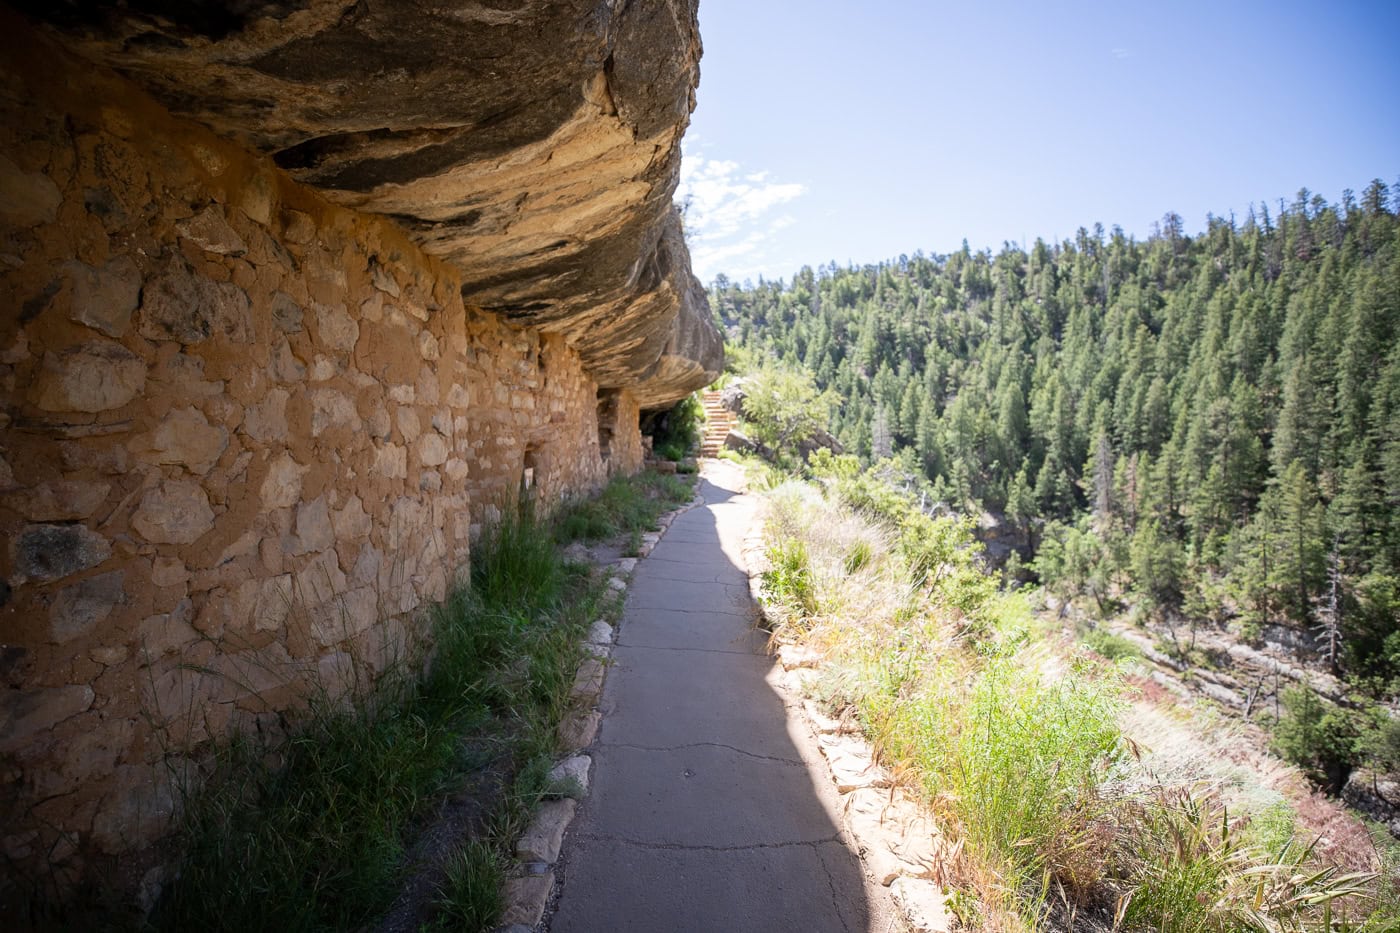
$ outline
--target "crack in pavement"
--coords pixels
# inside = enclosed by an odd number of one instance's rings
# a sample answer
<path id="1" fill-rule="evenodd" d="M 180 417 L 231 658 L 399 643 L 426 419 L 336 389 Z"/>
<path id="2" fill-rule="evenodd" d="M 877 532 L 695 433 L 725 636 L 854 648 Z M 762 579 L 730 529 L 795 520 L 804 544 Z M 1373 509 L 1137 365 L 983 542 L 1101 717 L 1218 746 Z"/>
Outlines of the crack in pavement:
<path id="1" fill-rule="evenodd" d="M 834 912 L 837 918 L 841 922 L 843 930 L 849 933 L 851 929 L 846 920 L 844 913 L 841 909 L 842 905 L 830 867 L 826 861 L 823 853 L 819 848 L 816 853 L 818 859 L 821 864 L 831 893 Z"/>
<path id="2" fill-rule="evenodd" d="M 769 843 L 757 843 L 728 846 L 648 842 L 614 834 L 580 832 L 576 838 L 589 841 L 619 843 L 650 850 L 717 852 L 732 852 L 801 847 L 810 847 L 814 848 L 829 844 L 844 845 L 839 835 L 807 841 L 800 840 Z"/>
<path id="3" fill-rule="evenodd" d="M 644 650 L 665 651 L 677 651 L 724 654 L 745 657 L 767 657 L 766 653 L 759 651 L 743 651 L 728 649 L 719 649 L 692 647 L 658 646 L 628 643 L 619 641 L 614 643 L 616 647 L 631 648 Z"/>
<path id="4" fill-rule="evenodd" d="M 700 580 L 692 578 L 675 578 L 650 574 L 647 579 L 673 583 L 688 583 L 702 585 L 740 586 L 743 584 L 731 583 L 727 583 L 717 577 L 707 580 Z"/>
<path id="5" fill-rule="evenodd" d="M 618 748 L 656 752 L 674 752 L 688 749 L 709 747 L 725 749 L 750 758 L 778 763 L 798 767 L 807 767 L 803 760 L 758 754 L 727 744 L 716 742 L 696 742 L 672 746 L 660 747 L 626 743 L 597 743 L 600 749 Z"/>
<path id="6" fill-rule="evenodd" d="M 642 611 L 653 612 L 657 611 L 707 615 L 728 615 L 746 619 L 754 619 L 754 613 L 743 613 L 735 611 L 708 609 L 683 609 L 672 606 L 641 606 L 630 603 L 627 607 L 627 612 Z M 624 615 L 624 624 L 626 620 Z"/>

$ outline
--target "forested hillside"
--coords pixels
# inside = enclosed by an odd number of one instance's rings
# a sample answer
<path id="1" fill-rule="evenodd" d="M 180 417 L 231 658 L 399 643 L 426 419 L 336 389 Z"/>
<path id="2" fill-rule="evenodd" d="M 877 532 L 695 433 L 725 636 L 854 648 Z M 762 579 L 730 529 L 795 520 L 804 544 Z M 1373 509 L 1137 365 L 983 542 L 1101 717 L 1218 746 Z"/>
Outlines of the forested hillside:
<path id="1" fill-rule="evenodd" d="M 1205 231 L 1190 235 L 1172 213 L 1145 242 L 1096 226 L 1062 242 L 929 257 L 919 254 L 874 266 L 804 268 L 791 282 L 715 283 L 710 298 L 734 345 L 810 373 L 827 397 L 833 433 L 863 457 L 900 456 L 932 480 L 936 496 L 957 508 L 989 507 L 1026 529 L 1041 553 L 1034 567 L 1105 603 L 1123 597 L 1157 612 L 1184 613 L 1231 624 L 1248 636 L 1276 622 L 1311 631 L 1352 679 L 1379 694 L 1394 693 L 1400 669 L 1400 235 L 1396 215 L 1400 200 L 1378 181 L 1334 205 L 1310 193 L 1242 218 L 1210 218 Z"/>

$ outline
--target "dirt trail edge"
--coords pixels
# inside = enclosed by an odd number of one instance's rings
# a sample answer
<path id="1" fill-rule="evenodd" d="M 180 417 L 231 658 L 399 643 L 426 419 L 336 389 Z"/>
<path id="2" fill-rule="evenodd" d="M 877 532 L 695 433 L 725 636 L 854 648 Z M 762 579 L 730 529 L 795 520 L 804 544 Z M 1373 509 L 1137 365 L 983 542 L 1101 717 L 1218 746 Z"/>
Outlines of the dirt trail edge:
<path id="1" fill-rule="evenodd" d="M 741 494 L 741 473 L 731 465 L 710 461 L 699 486 L 703 503 L 677 517 L 662 540 L 633 573 L 602 699 L 603 725 L 588 752 L 594 761 L 590 792 L 570 828 L 558 870 L 561 883 L 553 913 L 540 927 L 556 933 L 596 933 L 600 931 L 885 931 L 899 928 L 885 894 L 870 878 L 840 817 L 840 799 L 797 698 L 779 688 L 782 670 L 766 652 L 742 557 L 743 541 L 755 517 L 756 503 Z"/>

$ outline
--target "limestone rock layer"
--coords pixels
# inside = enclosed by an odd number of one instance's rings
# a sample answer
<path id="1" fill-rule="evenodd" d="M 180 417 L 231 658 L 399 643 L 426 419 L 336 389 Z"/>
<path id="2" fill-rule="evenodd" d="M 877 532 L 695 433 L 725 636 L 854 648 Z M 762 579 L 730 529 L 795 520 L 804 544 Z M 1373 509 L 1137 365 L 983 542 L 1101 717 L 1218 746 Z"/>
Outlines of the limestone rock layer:
<path id="1" fill-rule="evenodd" d="M 134 80 L 171 110 L 271 156 L 286 172 L 344 206 L 393 217 L 426 250 L 461 270 L 465 302 L 563 337 L 579 351 L 591 376 L 603 386 L 630 388 L 644 408 L 665 405 L 715 377 L 723 355 L 671 204 L 679 170 L 680 144 L 694 101 L 701 47 L 694 0 L 525 0 L 475 3 L 462 0 L 129 0 L 121 5 L 24 0 L 18 6 L 59 33 L 66 45 Z"/>

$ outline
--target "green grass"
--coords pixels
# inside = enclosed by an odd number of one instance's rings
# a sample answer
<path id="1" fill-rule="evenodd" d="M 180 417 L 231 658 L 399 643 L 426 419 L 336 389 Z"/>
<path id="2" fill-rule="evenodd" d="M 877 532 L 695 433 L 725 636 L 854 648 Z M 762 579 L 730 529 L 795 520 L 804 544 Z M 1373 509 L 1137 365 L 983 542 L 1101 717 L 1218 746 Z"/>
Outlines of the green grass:
<path id="1" fill-rule="evenodd" d="M 504 909 L 503 889 L 508 862 L 497 847 L 484 840 L 470 840 L 449 861 L 439 899 L 439 912 L 433 925 L 435 930 L 485 930 L 500 917 Z"/>
<path id="2" fill-rule="evenodd" d="M 220 752 L 214 774 L 187 803 L 181 876 L 151 918 L 157 929 L 344 930 L 371 924 L 395 898 L 406 874 L 404 855 L 415 828 L 442 797 L 495 775 L 489 810 L 449 867 L 440 910 L 453 929 L 485 929 L 494 923 L 500 907 L 497 891 L 510 844 L 545 791 L 545 776 L 556 750 L 555 728 L 565 714 L 582 635 L 607 598 L 585 568 L 565 566 L 557 557 L 550 529 L 527 521 L 505 521 L 474 545 L 470 588 L 460 587 L 433 613 L 430 663 L 426 677 L 412 676 L 424 659 L 402 665 L 349 707 L 318 700 L 291 738 L 270 748 L 239 740 Z"/>
<path id="3" fill-rule="evenodd" d="M 1120 725 L 1129 698 L 1117 671 L 1079 655 L 1059 657 L 1056 640 L 1034 618 L 1020 593 L 999 593 L 980 567 L 967 523 L 915 514 L 910 500 L 865 476 L 827 483 L 824 492 L 789 480 L 767 494 L 765 604 L 779 639 L 811 643 L 825 655 L 819 691 L 839 707 L 853 708 L 883 762 L 920 794 L 960 853 L 946 869 L 981 900 L 980 908 L 960 895 L 958 912 L 983 929 L 1075 928 L 1075 914 L 1089 908 L 1116 914 L 1120 929 L 1185 931 L 1371 929 L 1386 909 L 1371 906 L 1388 891 L 1367 874 L 1349 875 L 1319 863 L 1312 847 L 1296 837 L 1292 811 L 1285 804 L 1230 812 L 1218 787 L 1188 780 L 1164 779 L 1146 766 Z M 1109 659 L 1134 655 L 1130 641 L 1094 631 L 1088 644 Z"/>
<path id="4" fill-rule="evenodd" d="M 1084 633 L 1082 640 L 1087 647 L 1106 659 L 1112 661 L 1137 659 L 1142 657 L 1142 651 L 1134 642 L 1122 636 L 1114 634 L 1102 628 L 1093 628 Z"/>
<path id="5" fill-rule="evenodd" d="M 561 543 L 601 540 L 624 534 L 636 536 L 654 527 L 661 514 L 689 501 L 693 493 L 691 482 L 677 476 L 645 471 L 634 476 L 613 478 L 596 497 L 569 505 L 558 512 L 554 520 L 556 536 Z"/>

